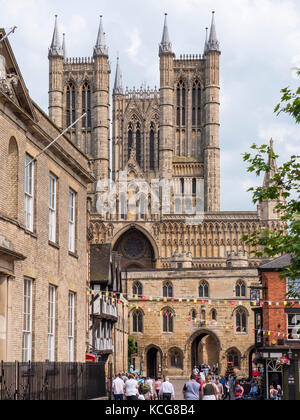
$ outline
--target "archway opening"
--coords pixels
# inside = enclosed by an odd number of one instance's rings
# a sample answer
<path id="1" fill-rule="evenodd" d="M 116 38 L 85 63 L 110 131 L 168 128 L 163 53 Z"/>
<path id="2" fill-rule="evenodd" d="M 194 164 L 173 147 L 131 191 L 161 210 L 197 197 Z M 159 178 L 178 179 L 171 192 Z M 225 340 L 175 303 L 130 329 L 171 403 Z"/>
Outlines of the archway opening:
<path id="1" fill-rule="evenodd" d="M 162 361 L 162 357 L 161 353 L 158 348 L 154 347 L 151 347 L 147 352 L 147 376 L 153 379 L 157 378 L 161 375 Z"/>
<path id="2" fill-rule="evenodd" d="M 115 244 L 114 249 L 118 254 L 122 256 L 121 260 L 121 264 L 122 270 L 130 270 L 137 269 L 135 270 L 150 269 L 155 268 L 156 262 L 154 250 L 152 245 L 147 237 L 139 230 L 135 228 L 131 228 L 122 235 Z"/>
<path id="3" fill-rule="evenodd" d="M 208 364 L 211 368 L 214 364 L 219 366 L 219 362 L 220 348 L 219 343 L 217 339 L 214 335 L 207 332 L 203 332 L 196 336 L 192 343 L 191 348 L 191 368 L 192 370 L 195 366 L 199 368 L 202 364 Z"/>

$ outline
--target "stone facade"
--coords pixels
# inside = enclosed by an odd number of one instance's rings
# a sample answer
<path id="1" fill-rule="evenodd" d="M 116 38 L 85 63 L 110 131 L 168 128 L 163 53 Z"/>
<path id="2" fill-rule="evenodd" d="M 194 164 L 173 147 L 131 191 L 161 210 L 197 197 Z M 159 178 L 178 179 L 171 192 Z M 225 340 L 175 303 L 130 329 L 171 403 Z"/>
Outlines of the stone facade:
<path id="1" fill-rule="evenodd" d="M 224 372 L 226 361 L 235 359 L 242 374 L 248 377 L 248 359 L 254 340 L 252 331 L 254 315 L 248 307 L 249 295 L 234 299 L 237 280 L 242 280 L 246 291 L 252 281 L 258 280 L 256 267 L 261 263 L 251 254 L 253 250 L 243 242 L 242 237 L 269 227 L 274 231 L 280 227 L 279 215 L 273 212 L 274 203 L 266 201 L 254 212 L 223 212 L 220 208 L 220 49 L 213 16 L 210 33 L 206 40 L 203 54 L 175 57 L 170 40 L 166 17 L 159 53 L 160 88 L 123 89 L 119 60 L 118 60 L 112 100 L 112 177 L 115 189 L 101 203 L 101 192 L 106 193 L 108 189 L 104 182 L 100 190 L 91 188 L 89 197 L 91 244 L 111 244 L 114 251 L 120 254 L 127 296 L 131 293 L 134 281 L 138 280 L 147 298 L 162 296 L 163 282 L 174 277 L 174 298 L 199 299 L 199 282 L 205 278 L 209 283 L 210 296 L 205 300 L 206 322 L 213 307 L 213 298 L 234 300 L 235 308 L 220 305 L 217 315 L 221 323 L 228 324 L 229 330 L 201 326 L 199 300 L 196 305 L 196 321 L 189 324 L 189 314 L 193 309 L 191 302 L 171 304 L 174 316 L 174 332 L 162 335 L 163 318 L 154 317 L 152 310 L 163 310 L 161 304 L 142 300 L 139 295 L 134 305 L 147 310 L 133 320 L 133 314 L 129 313 L 129 330 L 136 339 L 138 347 L 137 365 L 152 374 L 163 373 L 189 375 L 192 363 L 212 356 Z M 54 80 L 51 69 L 53 61 L 60 60 L 63 66 L 60 72 L 63 86 L 70 86 L 59 97 L 60 120 L 67 127 L 65 116 L 73 112 L 78 117 L 84 108 L 84 86 L 88 83 L 92 97 L 90 139 L 78 125 L 75 137 L 85 151 L 89 150 L 96 180 L 100 183 L 110 176 L 106 151 L 109 147 L 108 113 L 109 103 L 108 90 L 109 80 L 108 53 L 101 21 L 93 58 L 68 58 L 52 44 L 50 51 L 50 93 Z M 162 194 L 158 189 L 157 211 L 153 212 L 152 193 L 148 188 L 150 182 L 156 178 L 162 182 L 171 182 L 170 206 L 165 209 Z M 233 320 L 238 306 L 242 307 L 247 331 L 236 333 Z M 189 217 L 188 207 L 198 207 L 198 192 L 201 198 L 201 212 L 195 217 Z M 133 321 L 136 329 L 139 323 L 143 322 L 142 332 L 133 334 Z M 141 178 L 146 184 L 146 190 L 137 189 L 137 182 Z M 112 196 L 114 202 L 110 212 L 104 210 Z M 70 87 L 75 90 L 73 107 L 70 101 Z M 55 108 L 54 99 L 49 95 L 49 109 Z M 173 372 L 172 367 L 176 363 L 181 366 Z M 89 142 L 95 146 L 90 150 Z M 188 195 L 188 202 L 183 196 Z"/>
<path id="2" fill-rule="evenodd" d="M 39 361 L 52 360 L 66 362 L 70 360 L 84 362 L 87 340 L 87 301 L 86 288 L 88 284 L 86 212 L 87 186 L 94 180 L 90 174 L 88 158 L 66 137 L 62 137 L 43 154 L 39 154 L 60 132 L 54 124 L 30 98 L 7 38 L 2 44 L 1 56 L 7 70 L 14 74 L 17 81 L 13 88 L 14 95 L 8 95 L 6 91 L 0 88 L 0 152 L 2 160 L 0 172 L 0 306 L 0 360 L 9 361 Z M 50 175 L 56 178 L 55 223 L 55 241 L 51 242 L 49 235 L 49 186 Z M 69 252 L 69 193 L 70 189 L 75 193 L 74 230 L 75 252 Z M 33 164 L 32 177 L 30 167 L 25 178 L 25 167 L 26 157 L 37 158 Z M 55 292 L 49 300 L 51 286 Z M 54 311 L 49 318 L 49 307 Z M 68 352 L 68 343 L 70 343 L 71 357 Z M 70 320 L 74 330 L 70 331 Z M 50 320 L 53 328 L 49 329 Z"/>

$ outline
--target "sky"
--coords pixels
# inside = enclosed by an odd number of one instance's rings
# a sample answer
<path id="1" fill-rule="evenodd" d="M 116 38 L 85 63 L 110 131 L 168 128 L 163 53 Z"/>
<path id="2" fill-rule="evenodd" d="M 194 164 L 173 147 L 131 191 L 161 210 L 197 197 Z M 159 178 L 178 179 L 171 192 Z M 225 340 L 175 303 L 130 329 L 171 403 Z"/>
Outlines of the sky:
<path id="1" fill-rule="evenodd" d="M 211 12 L 215 11 L 217 35 L 221 49 L 221 102 L 220 117 L 221 121 L 220 136 L 221 158 L 221 211 L 256 211 L 247 188 L 261 184 L 262 180 L 247 172 L 247 166 L 241 155 L 248 151 L 253 143 L 267 144 L 272 136 L 275 143 L 275 152 L 280 155 L 279 164 L 287 160 L 291 154 L 300 153 L 300 130 L 291 117 L 282 114 L 278 116 L 273 112 L 280 99 L 280 90 L 288 86 L 294 89 L 300 85 L 293 67 L 300 66 L 300 0 L 106 0 L 25 0 L 0 0 L 1 19 L 0 26 L 7 29 L 15 25 L 19 28 L 9 38 L 24 79 L 32 99 L 48 113 L 48 49 L 52 38 L 55 14 L 58 14 L 59 34 L 65 33 L 68 57 L 83 57 L 92 56 L 97 35 L 100 15 L 102 15 L 112 70 L 111 81 L 113 85 L 117 55 L 119 55 L 124 87 L 159 86 L 159 69 L 158 46 L 162 36 L 164 13 L 168 13 L 169 33 L 175 54 L 202 54 L 205 40 L 205 28 L 210 26 Z"/>

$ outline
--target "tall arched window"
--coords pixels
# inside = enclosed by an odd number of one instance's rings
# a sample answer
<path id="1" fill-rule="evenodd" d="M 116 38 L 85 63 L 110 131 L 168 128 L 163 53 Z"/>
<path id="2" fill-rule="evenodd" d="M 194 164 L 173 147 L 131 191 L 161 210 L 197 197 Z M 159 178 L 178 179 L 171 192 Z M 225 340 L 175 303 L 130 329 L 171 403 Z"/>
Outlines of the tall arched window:
<path id="1" fill-rule="evenodd" d="M 142 333 L 143 331 L 143 315 L 141 311 L 137 310 L 133 312 L 133 332 L 136 333 Z"/>
<path id="2" fill-rule="evenodd" d="M 241 280 L 236 284 L 236 297 L 246 297 L 246 287 L 245 283 Z"/>
<path id="3" fill-rule="evenodd" d="M 136 160 L 140 167 L 141 167 L 141 158 L 142 156 L 141 151 L 142 153 L 141 134 L 140 125 L 138 122 L 136 132 Z"/>
<path id="4" fill-rule="evenodd" d="M 242 309 L 238 309 L 236 313 L 236 332 L 247 332 L 247 316 L 245 310 L 241 308 Z"/>
<path id="5" fill-rule="evenodd" d="M 91 92 L 90 85 L 86 82 L 85 82 L 82 88 L 82 114 L 87 113 L 87 116 L 82 119 L 82 128 L 85 129 L 90 129 L 91 127 Z"/>
<path id="6" fill-rule="evenodd" d="M 177 85 L 177 112 L 176 125 L 179 126 L 184 127 L 185 125 L 185 116 L 186 96 L 186 91 L 184 81 L 180 80 Z"/>
<path id="7" fill-rule="evenodd" d="M 133 127 L 131 123 L 130 122 L 128 129 L 128 160 L 130 157 L 131 151 L 133 147 Z"/>
<path id="8" fill-rule="evenodd" d="M 16 141 L 14 137 L 12 137 L 9 142 L 8 157 L 8 163 L 7 167 L 8 171 L 8 185 L 7 208 L 7 212 L 10 217 L 16 219 L 18 218 L 18 175 L 19 157 L 18 146 Z"/>
<path id="9" fill-rule="evenodd" d="M 163 297 L 168 298 L 172 298 L 173 296 L 173 287 L 172 283 L 168 282 L 164 284 L 163 289 Z"/>
<path id="10" fill-rule="evenodd" d="M 163 332 L 172 333 L 174 332 L 174 324 L 173 320 L 174 316 L 173 312 L 169 309 L 164 309 L 163 312 Z"/>
<path id="11" fill-rule="evenodd" d="M 67 125 L 68 127 L 73 123 L 75 122 L 76 114 L 76 93 L 74 84 L 71 82 L 67 85 L 66 96 L 66 111 Z"/>
<path id="12" fill-rule="evenodd" d="M 204 281 L 200 284 L 199 289 L 199 297 L 202 298 L 208 298 L 209 296 L 209 287 L 207 282 L 205 281 Z"/>
<path id="13" fill-rule="evenodd" d="M 140 215 L 141 219 L 145 220 L 147 215 L 147 200 L 145 195 L 143 193 L 140 198 Z"/>
<path id="14" fill-rule="evenodd" d="M 192 125 L 195 126 L 200 126 L 201 124 L 201 86 L 199 81 L 195 81 L 193 85 L 192 96 Z"/>
<path id="15" fill-rule="evenodd" d="M 143 295 L 143 287 L 141 283 L 140 282 L 136 282 L 135 284 L 134 282 L 133 289 L 133 295 L 136 296 L 136 295 L 140 297 L 144 296 Z"/>
<path id="16" fill-rule="evenodd" d="M 158 155 L 158 159 L 157 159 L 158 161 L 157 166 L 159 171 L 160 167 L 160 132 L 158 129 L 158 135 L 157 133 L 158 137 L 158 149 L 157 153 Z"/>
<path id="17" fill-rule="evenodd" d="M 155 170 L 155 137 L 154 124 L 152 123 L 151 122 L 150 133 L 150 170 Z"/>

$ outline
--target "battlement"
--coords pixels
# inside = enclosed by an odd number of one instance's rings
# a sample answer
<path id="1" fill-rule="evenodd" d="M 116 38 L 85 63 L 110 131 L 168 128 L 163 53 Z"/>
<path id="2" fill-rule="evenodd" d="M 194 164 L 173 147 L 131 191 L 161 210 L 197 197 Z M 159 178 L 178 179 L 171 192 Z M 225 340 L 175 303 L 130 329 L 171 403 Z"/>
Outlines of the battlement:
<path id="1" fill-rule="evenodd" d="M 94 58 L 92 57 L 73 57 L 69 58 L 65 58 L 64 60 L 64 64 L 93 64 L 94 62 Z"/>
<path id="2" fill-rule="evenodd" d="M 126 87 L 124 95 L 125 95 L 126 99 L 136 98 L 137 99 L 155 99 L 159 97 L 159 90 L 158 92 L 156 85 L 154 89 L 150 89 L 150 87 L 144 88 L 141 85 L 140 89 L 136 89 L 134 86 L 131 90 Z"/>

